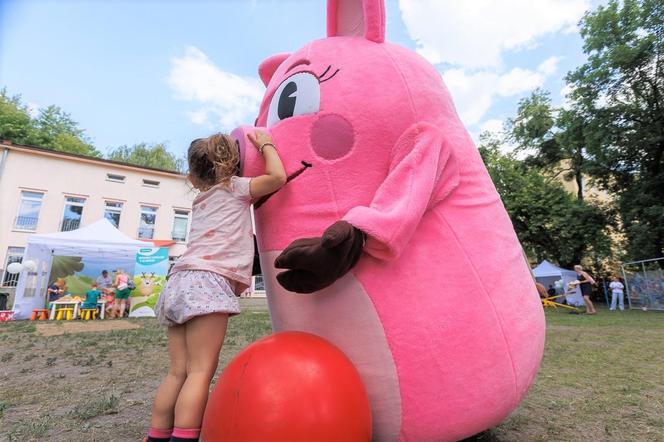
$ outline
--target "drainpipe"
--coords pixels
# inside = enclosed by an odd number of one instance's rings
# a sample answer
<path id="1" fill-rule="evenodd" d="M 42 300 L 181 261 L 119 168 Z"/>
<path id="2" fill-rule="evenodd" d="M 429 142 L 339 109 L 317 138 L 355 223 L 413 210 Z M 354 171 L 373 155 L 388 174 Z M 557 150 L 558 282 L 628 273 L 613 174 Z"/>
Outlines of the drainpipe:
<path id="1" fill-rule="evenodd" d="M 2 154 L 0 157 L 0 182 L 2 179 L 5 164 L 6 163 L 6 159 L 9 153 L 9 149 L 5 147 L 6 148 L 2 148 Z"/>

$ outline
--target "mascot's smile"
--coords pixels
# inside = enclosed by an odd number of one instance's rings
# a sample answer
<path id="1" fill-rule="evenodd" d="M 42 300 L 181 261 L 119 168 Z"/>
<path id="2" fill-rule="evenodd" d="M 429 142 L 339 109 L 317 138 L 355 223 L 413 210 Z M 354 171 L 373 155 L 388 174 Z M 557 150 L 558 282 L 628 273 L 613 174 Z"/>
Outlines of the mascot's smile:
<path id="1" fill-rule="evenodd" d="M 302 160 L 301 163 L 302 167 L 287 177 L 287 183 L 298 177 L 300 175 L 308 168 L 312 167 L 312 164 Z M 258 199 L 254 204 L 254 209 L 256 210 L 266 202 L 273 195 L 279 191 L 266 195 Z"/>

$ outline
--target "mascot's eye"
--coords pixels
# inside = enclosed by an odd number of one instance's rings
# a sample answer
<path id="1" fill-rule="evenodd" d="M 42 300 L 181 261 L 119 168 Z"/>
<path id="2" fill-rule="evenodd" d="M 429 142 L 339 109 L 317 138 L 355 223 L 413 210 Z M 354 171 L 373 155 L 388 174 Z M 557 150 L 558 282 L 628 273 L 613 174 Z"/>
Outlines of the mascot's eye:
<path id="1" fill-rule="evenodd" d="M 314 75 L 307 72 L 302 72 L 294 75 L 285 80 L 277 89 L 270 103 L 267 121 L 267 128 L 283 120 L 295 116 L 318 112 L 320 107 L 320 85 L 318 79 Z"/>

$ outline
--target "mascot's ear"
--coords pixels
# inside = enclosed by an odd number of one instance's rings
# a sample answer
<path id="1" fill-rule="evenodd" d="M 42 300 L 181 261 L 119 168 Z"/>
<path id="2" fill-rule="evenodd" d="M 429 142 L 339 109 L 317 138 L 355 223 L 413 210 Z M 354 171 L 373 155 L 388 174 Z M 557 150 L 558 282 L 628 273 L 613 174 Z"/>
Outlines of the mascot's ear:
<path id="1" fill-rule="evenodd" d="M 291 54 L 289 53 L 280 53 L 271 56 L 264 60 L 260 65 L 258 71 L 260 77 L 265 86 L 268 85 L 270 80 L 277 69 Z"/>
<path id="2" fill-rule="evenodd" d="M 367 39 L 379 43 L 383 43 L 385 35 L 385 15 L 384 0 L 328 0 L 327 9 L 327 37 L 340 36 L 363 36 Z"/>

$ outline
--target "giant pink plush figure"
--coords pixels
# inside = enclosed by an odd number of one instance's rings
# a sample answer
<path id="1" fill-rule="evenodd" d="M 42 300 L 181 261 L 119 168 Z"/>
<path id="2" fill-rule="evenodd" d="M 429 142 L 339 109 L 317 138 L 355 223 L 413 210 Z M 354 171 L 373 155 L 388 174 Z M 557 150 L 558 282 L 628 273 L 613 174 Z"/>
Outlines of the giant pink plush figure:
<path id="1" fill-rule="evenodd" d="M 299 170 L 303 161 L 312 165 L 255 211 L 258 242 L 274 331 L 299 330 L 323 336 L 341 348 L 352 360 L 363 377 L 372 406 L 374 439 L 384 441 L 402 440 L 415 441 L 458 440 L 498 424 L 519 404 L 535 377 L 542 356 L 544 340 L 544 318 L 538 295 L 513 227 L 477 151 L 456 112 L 450 95 L 436 70 L 415 52 L 384 41 L 385 17 L 383 0 L 328 0 L 328 37 L 309 43 L 295 53 L 274 55 L 263 62 L 258 71 L 267 88 L 256 124 L 271 133 L 288 173 Z M 306 295 L 285 290 L 278 282 L 274 259 L 288 246 L 291 254 L 280 282 L 288 284 L 311 277 L 307 264 L 339 241 L 358 244 L 358 256 L 326 287 Z M 242 127 L 233 132 L 240 142 L 244 175 L 253 176 L 262 173 L 263 163 L 255 149 L 245 148 L 247 132 L 255 127 Z M 342 219 L 352 226 L 346 238 L 321 238 L 324 231 Z M 305 247 L 299 254 L 298 242 L 324 244 L 313 252 Z M 331 251 L 327 259 L 343 259 L 343 252 Z"/>

